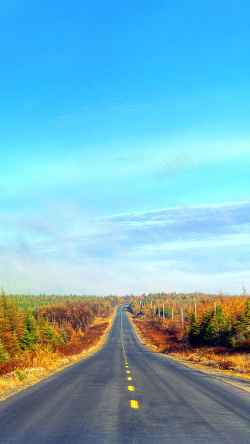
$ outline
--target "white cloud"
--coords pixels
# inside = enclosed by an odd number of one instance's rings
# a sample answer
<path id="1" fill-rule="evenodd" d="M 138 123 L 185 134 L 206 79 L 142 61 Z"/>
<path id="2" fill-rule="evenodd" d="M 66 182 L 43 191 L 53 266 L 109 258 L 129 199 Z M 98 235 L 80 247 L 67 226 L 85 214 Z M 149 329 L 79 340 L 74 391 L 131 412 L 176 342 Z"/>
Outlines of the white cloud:
<path id="1" fill-rule="evenodd" d="M 7 291 L 29 293 L 61 293 L 118 294 L 168 290 L 175 291 L 214 291 L 218 288 L 226 286 L 226 291 L 235 292 L 242 282 L 247 286 L 248 279 L 246 271 L 250 266 L 249 251 L 249 202 L 234 202 L 226 204 L 176 208 L 92 219 L 87 218 L 77 207 L 57 204 L 50 212 L 48 217 L 39 216 L 33 213 L 22 216 L 2 213 L 0 243 L 1 254 L 0 265 L 0 281 Z"/>

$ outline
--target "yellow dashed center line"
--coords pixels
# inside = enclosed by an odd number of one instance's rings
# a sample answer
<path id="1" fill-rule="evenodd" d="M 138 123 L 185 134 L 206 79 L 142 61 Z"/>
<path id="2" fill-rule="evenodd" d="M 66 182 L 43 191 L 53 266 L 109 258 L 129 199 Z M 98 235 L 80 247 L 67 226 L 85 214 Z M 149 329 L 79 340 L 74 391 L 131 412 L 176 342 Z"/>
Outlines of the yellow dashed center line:
<path id="1" fill-rule="evenodd" d="M 139 408 L 138 403 L 136 400 L 132 400 L 130 401 L 131 405 L 131 408 L 138 409 Z"/>
<path id="2" fill-rule="evenodd" d="M 126 356 L 126 354 L 123 339 L 123 333 L 122 316 L 121 318 L 121 331 L 122 345 L 124 358 L 125 364 L 125 368 L 129 368 Z M 131 408 L 136 409 L 138 409 L 139 408 L 138 401 L 134 400 L 130 400 L 130 404 Z M 128 390 L 131 391 L 135 391 L 134 386 L 128 386 Z M 132 380 L 132 377 L 128 376 L 130 377 L 127 377 L 127 380 Z M 126 370 L 127 374 L 130 374 L 130 370 Z"/>

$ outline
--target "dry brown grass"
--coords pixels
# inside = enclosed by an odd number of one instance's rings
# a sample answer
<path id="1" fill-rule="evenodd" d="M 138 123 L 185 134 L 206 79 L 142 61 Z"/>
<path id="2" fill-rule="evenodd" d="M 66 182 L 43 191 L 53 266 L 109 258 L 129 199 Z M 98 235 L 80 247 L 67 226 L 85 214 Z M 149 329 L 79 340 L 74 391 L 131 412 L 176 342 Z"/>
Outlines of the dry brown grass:
<path id="1" fill-rule="evenodd" d="M 14 365 L 15 369 L 8 373 L 0 376 L 0 392 L 15 387 L 20 384 L 21 381 L 26 380 L 31 380 L 45 374 L 49 371 L 63 364 L 66 359 L 57 352 L 52 352 L 51 348 L 47 347 L 36 350 L 35 354 L 26 350 L 16 364 Z"/>
<path id="2" fill-rule="evenodd" d="M 250 353 L 242 352 L 243 353 L 230 352 L 218 347 L 208 347 L 192 350 L 183 338 L 182 332 L 180 326 L 173 324 L 171 327 L 171 321 L 169 321 L 167 330 L 164 330 L 163 324 L 155 325 L 152 320 L 136 318 L 131 313 L 129 316 L 133 326 L 137 329 L 145 341 L 149 346 L 153 346 L 156 351 L 161 352 L 169 352 L 174 356 L 179 357 L 185 360 L 194 362 L 204 366 L 210 367 L 221 370 L 227 370 L 237 374 L 250 376 Z"/>
<path id="3" fill-rule="evenodd" d="M 133 326 L 137 329 L 143 337 L 147 344 L 157 348 L 159 352 L 179 352 L 187 350 L 188 346 L 184 339 L 184 335 L 185 333 L 181 325 L 177 323 L 170 320 L 163 325 L 162 320 L 155 322 L 153 318 L 147 319 L 142 319 L 134 317 L 131 313 L 129 316 Z"/>
<path id="4" fill-rule="evenodd" d="M 202 350 L 197 349 L 192 352 L 188 352 L 178 353 L 177 355 L 181 356 L 184 359 L 204 365 L 222 370 L 229 370 L 234 372 L 240 374 L 250 375 L 250 353 L 222 353 L 218 354 L 214 352 L 214 349 L 209 348 L 200 349 Z"/>
<path id="5" fill-rule="evenodd" d="M 98 319 L 96 323 L 84 334 L 81 342 L 77 342 L 74 344 L 64 344 L 66 350 L 53 350 L 52 347 L 44 347 L 38 348 L 35 352 L 26 350 L 18 360 L 9 365 L 10 372 L 1 376 L 0 377 L 0 392 L 4 392 L 9 389 L 13 389 L 22 384 L 24 380 L 35 380 L 53 370 L 58 371 L 58 367 L 68 365 L 76 361 L 81 357 L 86 355 L 90 350 L 94 353 L 98 347 L 98 344 L 102 345 L 101 341 L 107 332 L 113 321 L 116 311 L 115 310 L 105 323 L 103 318 Z"/>
<path id="6" fill-rule="evenodd" d="M 64 344 L 66 350 L 53 350 L 52 346 L 38 348 L 35 352 L 26 350 L 18 360 L 19 361 L 11 363 L 6 363 L 6 368 L 9 368 L 9 373 L 0 376 L 0 393 L 2 393 L 9 389 L 13 389 L 22 384 L 24 380 L 36 381 L 40 377 L 53 370 L 58 371 L 60 366 L 68 365 L 80 359 L 81 357 L 90 355 L 103 345 L 103 341 L 111 326 L 116 313 L 116 307 L 108 319 L 98 318 L 92 327 L 83 335 L 82 340 L 72 344 Z"/>

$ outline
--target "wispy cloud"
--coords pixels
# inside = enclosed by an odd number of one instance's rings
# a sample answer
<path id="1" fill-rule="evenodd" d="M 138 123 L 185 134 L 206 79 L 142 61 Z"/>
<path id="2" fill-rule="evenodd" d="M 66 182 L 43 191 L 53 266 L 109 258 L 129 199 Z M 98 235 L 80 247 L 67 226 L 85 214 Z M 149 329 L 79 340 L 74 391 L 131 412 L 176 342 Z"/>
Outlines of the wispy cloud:
<path id="1" fill-rule="evenodd" d="M 184 292 L 186 282 L 196 275 L 205 277 L 202 290 L 206 292 L 207 277 L 214 275 L 219 289 L 220 287 L 220 277 L 226 273 L 233 273 L 235 281 L 237 272 L 240 280 L 249 268 L 250 226 L 250 202 L 243 201 L 229 203 L 165 209 L 91 219 L 71 208 L 71 212 L 61 222 L 57 215 L 62 216 L 63 209 L 57 211 L 47 218 L 30 217 L 25 220 L 11 217 L 12 224 L 8 225 L 7 214 L 2 220 L 2 234 L 0 238 L 1 258 L 1 269 L 5 270 L 3 277 L 11 287 L 17 285 L 17 275 L 22 281 L 22 270 L 24 270 L 24 277 L 30 275 L 32 282 L 39 273 L 46 274 L 47 281 L 62 292 L 71 285 L 77 292 L 82 284 L 82 279 L 80 270 L 84 270 L 84 286 L 88 289 L 92 288 L 91 293 L 99 293 L 100 289 L 93 276 L 99 276 L 103 284 L 103 294 L 111 291 L 105 283 L 114 278 L 113 273 L 120 276 L 121 288 L 125 288 L 127 280 L 126 274 L 142 276 L 147 281 L 158 285 L 159 271 L 165 268 L 167 276 L 171 270 L 172 275 L 182 274 L 186 276 L 183 286 Z M 126 290 L 133 292 L 140 286 L 144 287 L 144 281 L 135 283 Z M 63 275 L 63 285 L 57 283 L 60 269 Z M 143 270 L 151 268 L 152 272 L 151 276 L 145 276 Z M 229 292 L 233 284 L 229 278 L 227 283 Z M 70 279 L 64 288 L 66 276 Z M 10 276 L 14 277 L 12 283 Z M 46 263 L 48 268 L 45 272 Z"/>

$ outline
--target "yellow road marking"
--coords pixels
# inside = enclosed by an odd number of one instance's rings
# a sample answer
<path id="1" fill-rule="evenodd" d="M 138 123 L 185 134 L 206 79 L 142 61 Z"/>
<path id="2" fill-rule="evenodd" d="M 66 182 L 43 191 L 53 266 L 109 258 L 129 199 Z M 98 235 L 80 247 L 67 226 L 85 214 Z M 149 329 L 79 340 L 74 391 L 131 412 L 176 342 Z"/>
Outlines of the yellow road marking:
<path id="1" fill-rule="evenodd" d="M 121 334 L 122 344 L 123 352 L 125 363 L 125 368 L 129 368 L 126 356 L 124 344 L 123 339 L 123 330 L 122 319 L 122 315 L 121 318 Z M 130 400 L 131 409 L 132 408 L 137 409 L 139 408 L 138 403 L 136 400 Z M 128 390 L 130 391 L 134 391 L 134 386 L 128 386 Z M 127 374 L 130 374 L 130 370 L 126 370 Z M 127 377 L 128 380 L 132 380 L 132 377 Z"/>
<path id="2" fill-rule="evenodd" d="M 132 400 L 130 401 L 131 405 L 131 408 L 138 409 L 139 408 L 138 403 L 136 400 Z"/>

